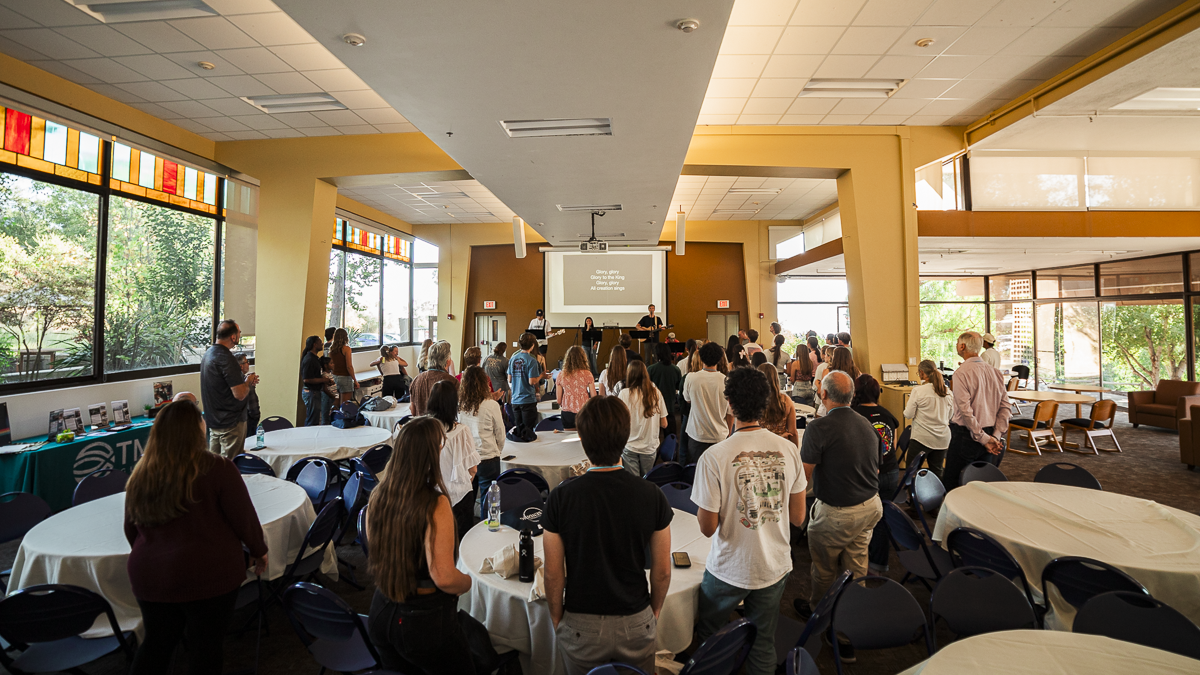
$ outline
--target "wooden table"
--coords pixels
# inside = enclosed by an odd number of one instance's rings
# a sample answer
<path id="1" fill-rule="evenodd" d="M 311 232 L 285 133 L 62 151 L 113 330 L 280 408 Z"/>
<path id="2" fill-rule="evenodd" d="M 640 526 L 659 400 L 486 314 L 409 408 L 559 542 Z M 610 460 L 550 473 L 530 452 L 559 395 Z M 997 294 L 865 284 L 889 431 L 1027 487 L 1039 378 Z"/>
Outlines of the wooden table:
<path id="1" fill-rule="evenodd" d="M 1076 394 L 1081 394 L 1086 391 L 1099 394 L 1099 400 L 1103 400 L 1103 393 L 1115 393 L 1110 389 L 1102 386 L 1083 384 L 1060 384 L 1056 385 L 1048 385 L 1048 389 L 1073 392 Z M 1082 418 L 1082 411 L 1080 403 L 1076 403 L 1077 413 L 1076 418 Z"/>
<path id="2" fill-rule="evenodd" d="M 1089 396 L 1062 392 L 1018 390 L 1008 392 L 1009 397 L 1017 400 L 1030 402 L 1053 401 L 1065 404 L 1075 404 L 1077 408 L 1077 417 L 1081 417 L 1081 405 L 1095 403 L 1096 399 Z M 1063 441 L 1062 445 L 1069 447 L 1079 447 L 1077 443 Z"/>

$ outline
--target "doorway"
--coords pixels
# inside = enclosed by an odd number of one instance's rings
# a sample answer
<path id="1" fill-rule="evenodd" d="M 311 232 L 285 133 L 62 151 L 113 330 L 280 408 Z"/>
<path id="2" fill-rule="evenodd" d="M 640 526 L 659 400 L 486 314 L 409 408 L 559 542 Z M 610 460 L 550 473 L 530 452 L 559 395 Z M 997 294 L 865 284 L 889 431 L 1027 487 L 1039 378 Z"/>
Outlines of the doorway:
<path id="1" fill-rule="evenodd" d="M 496 344 L 506 342 L 506 316 L 502 314 L 492 314 L 484 315 L 476 314 L 475 319 L 475 333 L 478 344 L 486 357 Z"/>
<path id="2" fill-rule="evenodd" d="M 707 316 L 707 339 L 724 347 L 730 335 L 736 335 L 740 329 L 739 325 L 740 313 L 718 313 L 710 312 Z"/>

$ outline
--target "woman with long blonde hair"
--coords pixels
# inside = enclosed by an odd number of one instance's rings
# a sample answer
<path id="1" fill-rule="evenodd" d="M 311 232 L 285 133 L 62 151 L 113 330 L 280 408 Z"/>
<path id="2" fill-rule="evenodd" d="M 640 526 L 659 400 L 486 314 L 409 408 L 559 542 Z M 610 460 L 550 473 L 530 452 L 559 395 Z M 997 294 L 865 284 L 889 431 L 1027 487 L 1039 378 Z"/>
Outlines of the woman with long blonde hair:
<path id="1" fill-rule="evenodd" d="M 126 484 L 124 533 L 132 548 L 127 563 L 129 580 L 141 611 L 145 634 L 129 672 L 137 675 L 167 673 L 173 652 L 186 634 L 187 672 L 220 674 L 222 666 L 222 644 L 241 585 L 247 577 L 243 546 L 247 548 L 256 574 L 266 573 L 267 547 L 257 514 L 239 470 L 231 461 L 207 451 L 204 420 L 194 402 L 183 400 L 166 404 L 156 416 L 143 454 Z"/>
<path id="2" fill-rule="evenodd" d="M 470 590 L 472 579 L 455 567 L 455 519 L 442 475 L 440 456 L 445 434 L 443 423 L 432 417 L 419 417 L 404 425 L 392 442 L 393 450 L 384 479 L 372 492 L 367 508 L 366 528 L 370 551 L 369 565 L 377 586 L 371 605 L 368 626 L 369 637 L 378 652 L 384 668 L 402 672 L 453 675 L 476 672 L 469 646 L 458 621 L 457 596 Z"/>
<path id="3" fill-rule="evenodd" d="M 599 379 L 599 391 L 601 396 L 616 396 L 624 386 L 624 380 L 628 363 L 625 348 L 619 345 L 613 347 L 608 364 L 605 370 L 601 372 Z"/>
<path id="4" fill-rule="evenodd" d="M 575 416 L 589 398 L 596 395 L 595 385 L 584 347 L 573 345 L 567 351 L 562 369 L 556 377 L 556 397 L 561 409 L 561 418 L 564 429 L 575 429 Z"/>
<path id="5" fill-rule="evenodd" d="M 912 419 L 912 433 L 906 452 L 906 463 L 913 461 L 918 453 L 925 452 L 929 470 L 941 479 L 943 473 L 945 458 L 951 438 L 949 423 L 952 412 L 952 398 L 941 373 L 932 360 L 922 360 L 918 366 L 918 374 L 922 383 L 913 388 L 903 414 L 905 418 Z"/>
<path id="6" fill-rule="evenodd" d="M 756 368 L 769 379 L 770 390 L 763 415 L 759 423 L 766 429 L 779 436 L 799 445 L 799 438 L 796 422 L 796 411 L 792 400 L 783 393 L 779 386 L 778 377 L 778 372 L 771 363 L 763 363 Z"/>
<path id="7" fill-rule="evenodd" d="M 648 369 L 643 361 L 632 361 L 627 366 L 626 386 L 619 392 L 618 397 L 629 409 L 631 422 L 629 436 L 622 454 L 622 463 L 626 469 L 638 477 L 643 476 L 653 468 L 655 456 L 658 450 L 660 431 L 668 426 L 665 398 L 651 380 Z"/>

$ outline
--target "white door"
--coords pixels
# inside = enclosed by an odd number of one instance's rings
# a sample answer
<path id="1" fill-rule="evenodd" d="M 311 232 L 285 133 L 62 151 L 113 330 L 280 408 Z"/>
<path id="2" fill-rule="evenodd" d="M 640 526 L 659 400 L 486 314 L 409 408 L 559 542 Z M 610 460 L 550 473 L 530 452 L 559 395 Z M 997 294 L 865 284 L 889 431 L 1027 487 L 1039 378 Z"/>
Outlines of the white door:
<path id="1" fill-rule="evenodd" d="M 480 315 L 476 314 L 476 331 L 477 343 L 485 357 L 499 343 L 506 341 L 506 315 Z"/>

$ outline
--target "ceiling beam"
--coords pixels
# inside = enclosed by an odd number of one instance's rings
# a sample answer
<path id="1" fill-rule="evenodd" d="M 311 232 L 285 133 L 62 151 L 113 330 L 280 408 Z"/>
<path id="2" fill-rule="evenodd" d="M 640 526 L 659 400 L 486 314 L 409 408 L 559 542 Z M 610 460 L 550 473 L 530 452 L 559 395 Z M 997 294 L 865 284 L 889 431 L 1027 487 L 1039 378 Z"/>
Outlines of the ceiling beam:
<path id="1" fill-rule="evenodd" d="M 844 253 L 842 239 L 838 238 L 797 255 L 784 260 L 779 261 L 775 264 L 774 271 L 776 275 L 784 273 L 794 269 L 840 255 Z"/>
<path id="2" fill-rule="evenodd" d="M 1179 5 L 1031 90 L 987 114 L 966 128 L 964 135 L 965 146 L 969 147 L 1018 121 L 1034 115 L 1040 110 L 1127 65 L 1200 27 L 1200 0 L 1187 0 Z"/>
<path id="3" fill-rule="evenodd" d="M 921 237 L 1096 237 L 1193 237 L 1200 233 L 1200 212 L 1164 211 L 917 211 L 918 233 Z"/>

